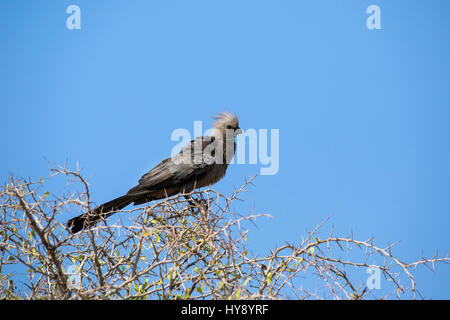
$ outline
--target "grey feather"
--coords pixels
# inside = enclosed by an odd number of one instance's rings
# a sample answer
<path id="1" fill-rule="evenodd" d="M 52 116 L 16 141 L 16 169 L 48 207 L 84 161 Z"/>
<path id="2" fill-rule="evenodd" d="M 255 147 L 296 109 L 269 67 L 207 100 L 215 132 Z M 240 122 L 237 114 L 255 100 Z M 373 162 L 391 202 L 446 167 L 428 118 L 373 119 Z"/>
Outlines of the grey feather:
<path id="1" fill-rule="evenodd" d="M 68 221 L 67 225 L 72 233 L 91 227 L 101 219 L 108 216 L 132 203 L 136 205 L 160 199 L 180 193 L 186 193 L 195 189 L 211 185 L 220 180 L 225 174 L 229 163 L 234 155 L 236 147 L 234 137 L 241 132 L 237 116 L 229 112 L 222 112 L 214 117 L 213 132 L 212 136 L 205 136 L 194 139 L 177 154 L 164 160 L 140 178 L 138 185 L 132 188 L 123 196 L 107 202 L 84 214 Z"/>

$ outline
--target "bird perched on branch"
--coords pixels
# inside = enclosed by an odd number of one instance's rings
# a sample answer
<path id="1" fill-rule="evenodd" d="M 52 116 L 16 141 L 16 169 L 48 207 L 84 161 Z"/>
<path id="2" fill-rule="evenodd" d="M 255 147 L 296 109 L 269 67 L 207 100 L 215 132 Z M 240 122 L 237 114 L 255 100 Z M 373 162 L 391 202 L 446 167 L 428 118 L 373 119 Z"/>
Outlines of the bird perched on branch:
<path id="1" fill-rule="evenodd" d="M 243 132 L 239 127 L 238 117 L 234 114 L 229 112 L 222 112 L 215 116 L 211 135 L 198 137 L 193 140 L 177 154 L 164 160 L 140 178 L 138 185 L 132 188 L 124 195 L 101 205 L 90 211 L 69 220 L 66 224 L 72 233 L 76 233 L 84 229 L 88 229 L 100 220 L 108 217 L 132 203 L 137 205 L 171 196 L 180 193 L 189 193 L 195 189 L 211 185 L 219 181 L 225 175 L 228 165 L 235 154 L 235 136 Z"/>

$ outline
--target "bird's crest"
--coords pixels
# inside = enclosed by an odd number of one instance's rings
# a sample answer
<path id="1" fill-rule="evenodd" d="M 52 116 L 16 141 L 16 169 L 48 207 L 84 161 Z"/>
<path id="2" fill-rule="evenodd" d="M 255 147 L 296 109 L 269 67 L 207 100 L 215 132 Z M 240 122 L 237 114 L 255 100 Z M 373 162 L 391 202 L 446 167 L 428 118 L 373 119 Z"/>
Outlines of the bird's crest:
<path id="1" fill-rule="evenodd" d="M 231 112 L 225 111 L 223 111 L 214 116 L 213 118 L 215 121 L 213 125 L 215 126 L 213 127 L 220 127 L 224 125 L 229 124 L 233 126 L 233 127 L 237 127 L 239 121 L 237 115 Z"/>

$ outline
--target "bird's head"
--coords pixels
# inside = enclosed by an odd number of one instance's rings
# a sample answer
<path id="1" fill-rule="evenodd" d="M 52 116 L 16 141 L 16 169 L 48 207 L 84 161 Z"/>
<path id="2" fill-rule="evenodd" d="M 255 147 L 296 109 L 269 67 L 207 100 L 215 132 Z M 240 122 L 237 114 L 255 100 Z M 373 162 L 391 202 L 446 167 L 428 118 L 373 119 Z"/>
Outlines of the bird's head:
<path id="1" fill-rule="evenodd" d="M 236 114 L 229 112 L 221 112 L 219 113 L 213 117 L 216 120 L 213 124 L 213 128 L 220 131 L 222 134 L 226 134 L 228 132 L 232 132 L 232 136 L 234 137 L 242 133 L 242 131 L 240 127 L 239 126 L 239 120 Z"/>

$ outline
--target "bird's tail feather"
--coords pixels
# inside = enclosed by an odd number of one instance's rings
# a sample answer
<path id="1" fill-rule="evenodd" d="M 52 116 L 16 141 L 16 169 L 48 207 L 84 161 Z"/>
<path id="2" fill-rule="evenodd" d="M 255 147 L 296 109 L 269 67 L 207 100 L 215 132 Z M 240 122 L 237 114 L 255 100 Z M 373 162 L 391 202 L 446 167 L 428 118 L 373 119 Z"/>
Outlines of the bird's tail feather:
<path id="1" fill-rule="evenodd" d="M 84 229 L 88 229 L 94 225 L 100 220 L 109 217 L 117 211 L 122 209 L 134 201 L 134 197 L 125 195 L 105 203 L 88 212 L 76 217 L 71 219 L 67 222 L 67 226 L 72 233 L 76 233 Z"/>

